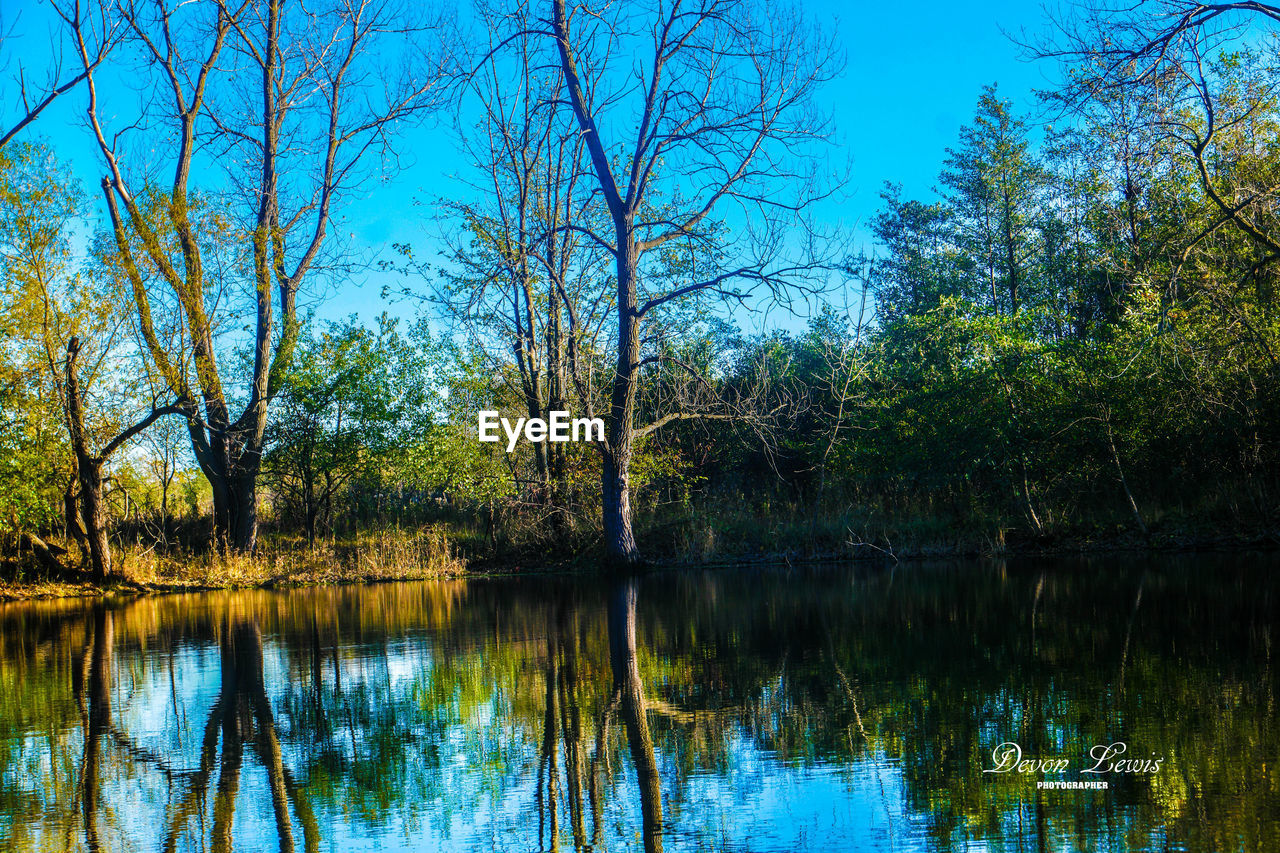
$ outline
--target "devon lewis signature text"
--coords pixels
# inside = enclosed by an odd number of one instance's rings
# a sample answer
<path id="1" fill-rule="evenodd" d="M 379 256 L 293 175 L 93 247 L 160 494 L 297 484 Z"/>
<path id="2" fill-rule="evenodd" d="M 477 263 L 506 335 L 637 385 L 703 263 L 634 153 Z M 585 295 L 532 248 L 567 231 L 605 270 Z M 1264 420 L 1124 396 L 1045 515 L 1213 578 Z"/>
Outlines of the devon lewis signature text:
<path id="1" fill-rule="evenodd" d="M 1131 774 L 1153 774 L 1160 771 L 1164 758 L 1153 755 L 1147 758 L 1132 758 L 1126 743 L 1119 741 L 1106 745 L 1095 745 L 1090 750 L 1081 773 L 1094 774 L 1116 773 Z M 1020 744 L 1010 741 L 997 745 L 992 752 L 993 767 L 985 769 L 983 773 L 1016 773 L 1025 774 L 1048 773 L 1063 773 L 1071 768 L 1071 760 L 1067 758 L 1051 758 L 1025 757 Z"/>

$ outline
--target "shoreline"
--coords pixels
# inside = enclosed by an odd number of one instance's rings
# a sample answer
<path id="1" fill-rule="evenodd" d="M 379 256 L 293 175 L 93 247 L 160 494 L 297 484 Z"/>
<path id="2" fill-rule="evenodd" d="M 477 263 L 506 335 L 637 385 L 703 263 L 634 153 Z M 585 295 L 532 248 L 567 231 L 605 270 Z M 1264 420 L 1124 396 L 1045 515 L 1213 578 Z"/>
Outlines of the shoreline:
<path id="1" fill-rule="evenodd" d="M 279 556 L 241 559 L 261 567 L 254 577 L 239 575 L 219 580 L 211 575 L 140 580 L 121 576 L 102 584 L 74 578 L 0 581 L 0 603 L 59 598 L 111 598 L 208 592 L 223 590 L 285 589 L 443 580 L 471 580 L 547 575 L 580 575 L 601 572 L 596 554 L 581 554 L 550 559 L 527 553 L 509 558 L 481 557 L 469 562 L 462 558 L 447 569 L 365 570 L 348 563 L 324 564 L 326 553 L 297 554 L 311 565 L 285 572 L 266 571 Z M 887 565 L 914 564 L 952 560 L 984 560 L 1076 557 L 1182 555 L 1202 553 L 1242 554 L 1280 551 L 1280 532 L 1263 532 L 1194 537 L 1184 534 L 1125 535 L 1095 539 L 1067 539 L 1050 543 L 1031 540 L 991 549 L 972 543 L 909 546 L 899 551 L 869 543 L 851 544 L 846 552 L 805 553 L 797 547 L 759 554 L 711 554 L 698 558 L 654 557 L 636 571 L 678 571 L 764 567 L 803 567 L 881 564 Z M 191 559 L 190 564 L 208 563 L 205 557 Z"/>

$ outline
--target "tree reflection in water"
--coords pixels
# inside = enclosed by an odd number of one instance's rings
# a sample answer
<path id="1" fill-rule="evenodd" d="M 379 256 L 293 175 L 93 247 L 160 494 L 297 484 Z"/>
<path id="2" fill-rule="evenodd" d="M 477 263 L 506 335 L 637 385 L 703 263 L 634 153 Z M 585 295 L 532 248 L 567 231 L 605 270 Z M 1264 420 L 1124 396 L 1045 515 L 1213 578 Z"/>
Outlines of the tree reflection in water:
<path id="1" fill-rule="evenodd" d="M 270 702 L 265 689 L 261 632 L 256 624 L 246 619 L 228 619 L 222 626 L 220 641 L 221 689 L 206 727 L 206 732 L 222 727 L 221 756 L 211 837 L 214 853 L 223 853 L 232 849 L 231 834 L 241 771 L 244 745 L 251 743 L 268 775 L 274 820 L 282 853 L 290 853 L 295 849 L 289 807 L 291 801 L 301 817 L 307 851 L 318 850 L 319 836 L 314 817 L 285 768 Z M 192 788 L 197 800 L 204 800 L 203 790 Z"/>
<path id="2" fill-rule="evenodd" d="M 603 804 L 604 776 L 611 763 L 607 747 L 613 718 L 620 715 L 636 774 L 641 810 L 641 834 L 645 851 L 661 851 L 662 810 L 659 772 L 647 717 L 636 647 L 636 625 L 637 581 L 633 579 L 619 583 L 610 594 L 607 617 L 608 642 L 612 687 L 598 717 L 594 747 L 584 783 L 584 738 L 578 666 L 579 640 L 579 612 L 568 595 L 552 604 L 547 634 L 543 726 L 536 794 L 539 850 L 559 850 L 561 806 L 567 810 L 570 836 L 575 852 L 601 846 L 604 831 Z M 584 786 L 592 814 L 592 833 L 588 843 L 584 810 Z M 561 794 L 559 765 L 563 749 L 564 790 Z"/>
<path id="3" fill-rule="evenodd" d="M 963 566 L 875 571 L 696 573 L 596 584 L 575 580 L 460 582 L 146 598 L 112 604 L 49 602 L 0 606 L 0 848 L 18 850 L 337 850 L 376 843 L 383 849 L 607 850 L 800 849 L 993 850 L 1280 849 L 1280 789 L 1270 769 L 1280 755 L 1271 649 L 1276 584 L 1267 568 L 1195 564 L 1156 566 Z M 1091 745 L 1124 739 L 1138 756 L 1164 755 L 1160 774 L 1111 777 L 1107 793 L 1038 791 L 1034 777 L 984 774 L 994 744 L 1012 739 L 1033 755 L 1070 757 L 1078 770 Z"/>
<path id="4" fill-rule="evenodd" d="M 637 621 L 637 582 L 633 579 L 618 585 L 610 596 L 608 619 L 610 657 L 614 687 L 614 697 L 625 725 L 630 752 L 637 776 L 642 812 L 644 849 L 649 853 L 661 850 L 662 808 L 658 766 L 648 722 L 636 647 Z"/>
<path id="5" fill-rule="evenodd" d="M 81 669 L 76 672 L 80 675 L 73 689 L 80 698 L 83 720 L 84 755 L 80 779 L 85 846 L 94 853 L 102 849 L 98 824 L 98 807 L 100 784 L 100 761 L 102 742 L 110 727 L 111 707 L 110 681 L 112 668 L 113 632 L 113 616 L 103 605 L 94 608 L 89 620 L 90 628 Z"/>

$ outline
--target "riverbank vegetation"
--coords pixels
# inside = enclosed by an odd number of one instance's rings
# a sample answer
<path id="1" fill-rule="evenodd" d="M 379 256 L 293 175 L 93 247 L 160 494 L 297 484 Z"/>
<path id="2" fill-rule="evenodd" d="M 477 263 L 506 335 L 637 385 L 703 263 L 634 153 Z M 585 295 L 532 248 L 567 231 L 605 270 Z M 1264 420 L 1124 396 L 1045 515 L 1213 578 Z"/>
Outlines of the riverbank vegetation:
<path id="1" fill-rule="evenodd" d="M 1055 40 L 1033 49 L 1060 64 L 1062 82 L 1024 114 L 994 85 L 975 93 L 975 113 L 946 149 L 935 193 L 919 199 L 888 183 L 867 244 L 824 226 L 841 194 L 823 88 L 841 85 L 838 49 L 798 13 L 764 15 L 745 3 L 708 3 L 686 16 L 663 6 L 593 16 L 553 3 L 479 7 L 466 37 L 437 20 L 399 26 L 373 8 L 158 7 L 157 17 L 111 3 L 64 15 L 70 73 L 47 92 L 86 105 L 103 187 L 91 192 L 72 176 L 59 139 L 43 133 L 39 97 L 0 130 L 0 552 L 4 577 L 214 585 L 452 574 L 464 566 L 509 569 L 561 563 L 877 557 L 1276 542 L 1280 432 L 1280 219 L 1280 101 L 1274 25 L 1246 3 L 1212 17 L 1100 12 L 1054 21 Z M 453 195 L 422 206 L 424 245 L 333 245 L 332 217 L 369 176 L 387 175 L 397 146 L 448 122 L 471 170 Z M 606 420 L 605 444 L 521 444 L 514 453 L 476 440 L 479 409 L 532 418 L 561 410 Z M 359 250 L 381 251 L 387 301 L 376 319 L 325 316 L 322 295 L 360 278 Z M 99 113 L 98 94 L 141 60 L 155 95 Z M 414 74 L 392 74 L 381 64 L 404 59 Z"/>

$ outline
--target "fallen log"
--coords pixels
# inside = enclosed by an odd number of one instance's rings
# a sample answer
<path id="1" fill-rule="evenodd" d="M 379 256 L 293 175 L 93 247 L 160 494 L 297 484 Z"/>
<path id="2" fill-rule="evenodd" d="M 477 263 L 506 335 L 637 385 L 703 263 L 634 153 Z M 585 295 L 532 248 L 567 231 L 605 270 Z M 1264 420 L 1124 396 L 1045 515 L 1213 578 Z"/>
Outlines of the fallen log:
<path id="1" fill-rule="evenodd" d="M 58 557 L 68 554 L 67 549 L 52 543 L 47 543 L 34 533 L 24 532 L 21 536 L 21 544 L 31 550 L 41 567 L 52 574 L 62 576 L 70 572 Z"/>

